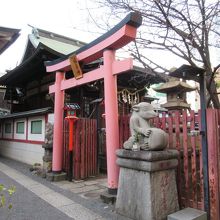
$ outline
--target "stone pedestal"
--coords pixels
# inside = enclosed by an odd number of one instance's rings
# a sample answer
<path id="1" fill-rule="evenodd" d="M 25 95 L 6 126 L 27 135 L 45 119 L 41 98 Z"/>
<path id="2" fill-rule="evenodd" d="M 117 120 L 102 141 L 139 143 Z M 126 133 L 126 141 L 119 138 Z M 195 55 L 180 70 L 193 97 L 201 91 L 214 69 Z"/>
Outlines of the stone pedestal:
<path id="1" fill-rule="evenodd" d="M 177 155 L 178 157 L 178 151 L 174 150 L 154 151 L 136 151 L 136 152 L 125 150 L 117 150 L 117 163 L 120 167 L 119 184 L 116 205 L 116 212 L 129 218 L 137 220 L 166 220 L 168 215 L 175 212 L 179 209 L 175 173 L 175 169 L 178 164 Z"/>

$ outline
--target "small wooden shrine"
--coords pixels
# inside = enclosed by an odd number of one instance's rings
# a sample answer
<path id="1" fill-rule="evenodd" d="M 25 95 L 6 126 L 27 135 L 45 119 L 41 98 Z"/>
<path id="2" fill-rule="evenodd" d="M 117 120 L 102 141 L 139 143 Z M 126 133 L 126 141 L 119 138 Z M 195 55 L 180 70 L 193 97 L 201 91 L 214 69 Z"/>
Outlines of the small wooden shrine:
<path id="1" fill-rule="evenodd" d="M 180 79 L 173 77 L 171 78 L 170 78 L 168 82 L 164 83 L 160 86 L 156 88 L 153 89 L 156 91 L 162 93 L 166 93 L 167 95 L 167 101 L 166 103 L 161 105 L 163 107 L 169 110 L 175 110 L 190 109 L 190 104 L 187 103 L 186 97 L 186 93 L 189 92 L 193 91 L 197 88 L 191 86 L 184 81 L 180 81 Z"/>

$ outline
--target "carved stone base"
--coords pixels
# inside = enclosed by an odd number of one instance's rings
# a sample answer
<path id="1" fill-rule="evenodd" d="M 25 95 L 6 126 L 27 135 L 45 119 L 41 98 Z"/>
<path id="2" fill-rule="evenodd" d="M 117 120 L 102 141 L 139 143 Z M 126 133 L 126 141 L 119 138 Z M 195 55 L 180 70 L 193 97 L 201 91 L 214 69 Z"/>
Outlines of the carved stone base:
<path id="1" fill-rule="evenodd" d="M 139 220 L 165 220 L 169 214 L 175 212 L 179 209 L 176 185 L 175 168 L 178 163 L 177 159 L 178 153 L 176 150 L 152 151 L 139 151 L 135 152 L 124 150 L 118 150 L 117 153 L 118 158 L 117 162 L 120 167 L 119 185 L 116 203 L 116 212 L 129 218 Z"/>

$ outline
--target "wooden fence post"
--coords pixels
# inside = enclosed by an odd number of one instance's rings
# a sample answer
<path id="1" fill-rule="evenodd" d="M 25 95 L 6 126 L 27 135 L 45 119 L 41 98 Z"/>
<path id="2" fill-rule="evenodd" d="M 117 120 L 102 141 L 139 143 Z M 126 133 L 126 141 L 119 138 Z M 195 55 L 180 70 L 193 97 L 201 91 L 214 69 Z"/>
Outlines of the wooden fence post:
<path id="1" fill-rule="evenodd" d="M 219 184 L 219 169 L 218 171 L 219 165 L 219 134 L 218 129 L 219 131 L 218 124 L 218 110 L 212 109 L 207 109 L 207 126 L 208 156 L 209 179 L 209 184 L 210 202 L 210 206 L 211 220 L 219 220 L 220 218 L 220 211 Z"/>

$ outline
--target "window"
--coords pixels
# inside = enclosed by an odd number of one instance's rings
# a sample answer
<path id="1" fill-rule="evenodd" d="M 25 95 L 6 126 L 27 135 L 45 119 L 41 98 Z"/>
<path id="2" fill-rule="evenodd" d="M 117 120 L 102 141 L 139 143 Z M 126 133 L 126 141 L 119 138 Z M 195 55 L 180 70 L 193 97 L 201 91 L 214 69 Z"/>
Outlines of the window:
<path id="1" fill-rule="evenodd" d="M 31 134 L 42 134 L 42 120 L 34 120 L 36 121 L 31 121 Z"/>
<path id="2" fill-rule="evenodd" d="M 16 125 L 16 133 L 19 134 L 24 134 L 24 122 L 17 122 Z"/>
<path id="3" fill-rule="evenodd" d="M 5 133 L 11 133 L 11 126 L 12 128 L 11 124 L 12 123 L 5 123 Z"/>

